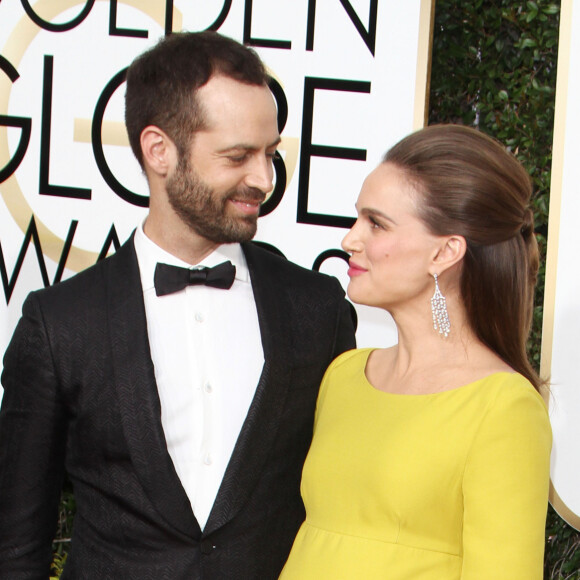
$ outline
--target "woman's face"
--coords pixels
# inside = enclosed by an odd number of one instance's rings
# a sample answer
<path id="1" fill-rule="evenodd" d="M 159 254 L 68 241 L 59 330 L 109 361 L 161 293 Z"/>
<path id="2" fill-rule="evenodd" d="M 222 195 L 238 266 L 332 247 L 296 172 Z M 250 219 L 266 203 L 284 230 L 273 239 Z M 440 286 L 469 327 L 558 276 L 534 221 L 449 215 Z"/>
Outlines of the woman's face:
<path id="1" fill-rule="evenodd" d="M 356 222 L 342 242 L 342 248 L 350 254 L 348 295 L 354 302 L 384 308 L 390 311 L 404 304 L 418 304 L 421 309 L 428 307 L 430 296 L 433 292 L 433 260 L 441 246 L 441 238 L 430 233 L 417 215 L 417 207 L 420 197 L 399 168 L 389 163 L 382 163 L 365 179 L 356 206 L 358 216 Z"/>

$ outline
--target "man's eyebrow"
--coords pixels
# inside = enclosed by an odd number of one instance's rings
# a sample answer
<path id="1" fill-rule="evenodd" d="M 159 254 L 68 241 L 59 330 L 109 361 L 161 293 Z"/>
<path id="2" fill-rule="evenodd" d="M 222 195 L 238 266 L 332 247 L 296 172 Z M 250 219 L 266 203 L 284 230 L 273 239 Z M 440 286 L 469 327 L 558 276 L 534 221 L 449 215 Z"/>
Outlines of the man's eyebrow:
<path id="1" fill-rule="evenodd" d="M 227 153 L 233 151 L 256 151 L 260 149 L 254 145 L 245 143 L 238 143 L 227 147 L 219 151 L 219 153 Z M 276 147 L 280 144 L 282 140 L 280 136 L 270 144 L 266 146 L 266 149 L 270 149 Z"/>

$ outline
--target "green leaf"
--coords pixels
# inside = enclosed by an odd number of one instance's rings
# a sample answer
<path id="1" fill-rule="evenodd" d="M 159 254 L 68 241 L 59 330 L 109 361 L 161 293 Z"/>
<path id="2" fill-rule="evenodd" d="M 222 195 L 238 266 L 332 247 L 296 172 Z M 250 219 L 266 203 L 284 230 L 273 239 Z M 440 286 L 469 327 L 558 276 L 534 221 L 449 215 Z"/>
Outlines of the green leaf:
<path id="1" fill-rule="evenodd" d="M 527 48 L 536 47 L 537 43 L 534 39 L 530 38 L 523 38 L 519 44 L 519 47 L 523 49 Z"/>
<path id="2" fill-rule="evenodd" d="M 560 9 L 559 5 L 555 4 L 551 4 L 549 5 L 541 8 L 541 10 L 544 14 L 551 15 L 555 15 L 559 13 Z"/>

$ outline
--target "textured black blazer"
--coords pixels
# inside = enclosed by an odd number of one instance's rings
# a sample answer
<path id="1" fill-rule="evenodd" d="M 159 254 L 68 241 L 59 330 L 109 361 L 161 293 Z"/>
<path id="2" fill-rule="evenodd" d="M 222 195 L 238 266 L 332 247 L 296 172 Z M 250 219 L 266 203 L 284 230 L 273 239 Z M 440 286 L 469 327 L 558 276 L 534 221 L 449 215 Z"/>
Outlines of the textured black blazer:
<path id="1" fill-rule="evenodd" d="M 277 579 L 304 514 L 299 487 L 303 462 L 309 446 L 318 387 L 326 367 L 339 353 L 354 346 L 354 333 L 344 293 L 335 279 L 305 270 L 253 244 L 243 244 L 254 291 L 265 358 L 261 378 L 208 521 L 202 534 L 167 450 L 160 417 L 161 411 L 148 340 L 143 296 L 132 238 L 114 255 L 65 282 L 30 295 L 5 356 L 2 380 L 5 391 L 0 416 L 0 578 L 18 579 L 47 578 L 64 470 L 73 482 L 77 508 L 71 550 L 63 578 L 105 580 Z"/>

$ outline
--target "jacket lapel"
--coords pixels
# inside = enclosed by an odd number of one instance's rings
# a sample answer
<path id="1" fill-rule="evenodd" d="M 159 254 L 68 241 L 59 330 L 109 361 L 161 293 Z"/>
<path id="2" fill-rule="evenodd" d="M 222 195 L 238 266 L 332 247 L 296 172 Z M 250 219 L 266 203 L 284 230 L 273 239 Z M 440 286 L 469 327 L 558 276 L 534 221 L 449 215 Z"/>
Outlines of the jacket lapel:
<path id="1" fill-rule="evenodd" d="M 163 519 L 170 525 L 188 536 L 200 537 L 201 530 L 193 514 L 189 500 L 180 482 L 168 452 L 161 422 L 161 410 L 148 338 L 144 303 L 137 260 L 132 237 L 110 260 L 109 269 L 110 275 L 107 281 L 109 318 L 113 365 L 119 405 L 125 435 L 135 469 L 149 499 Z"/>
<path id="2" fill-rule="evenodd" d="M 289 359 L 291 352 L 288 330 L 288 313 L 292 310 L 286 287 L 280 284 L 276 276 L 260 258 L 254 244 L 242 244 L 248 265 L 258 316 L 265 361 L 262 373 L 254 397 L 233 452 L 209 518 L 204 530 L 204 535 L 211 533 L 232 519 L 243 505 L 259 478 L 277 431 L 290 382 Z"/>

